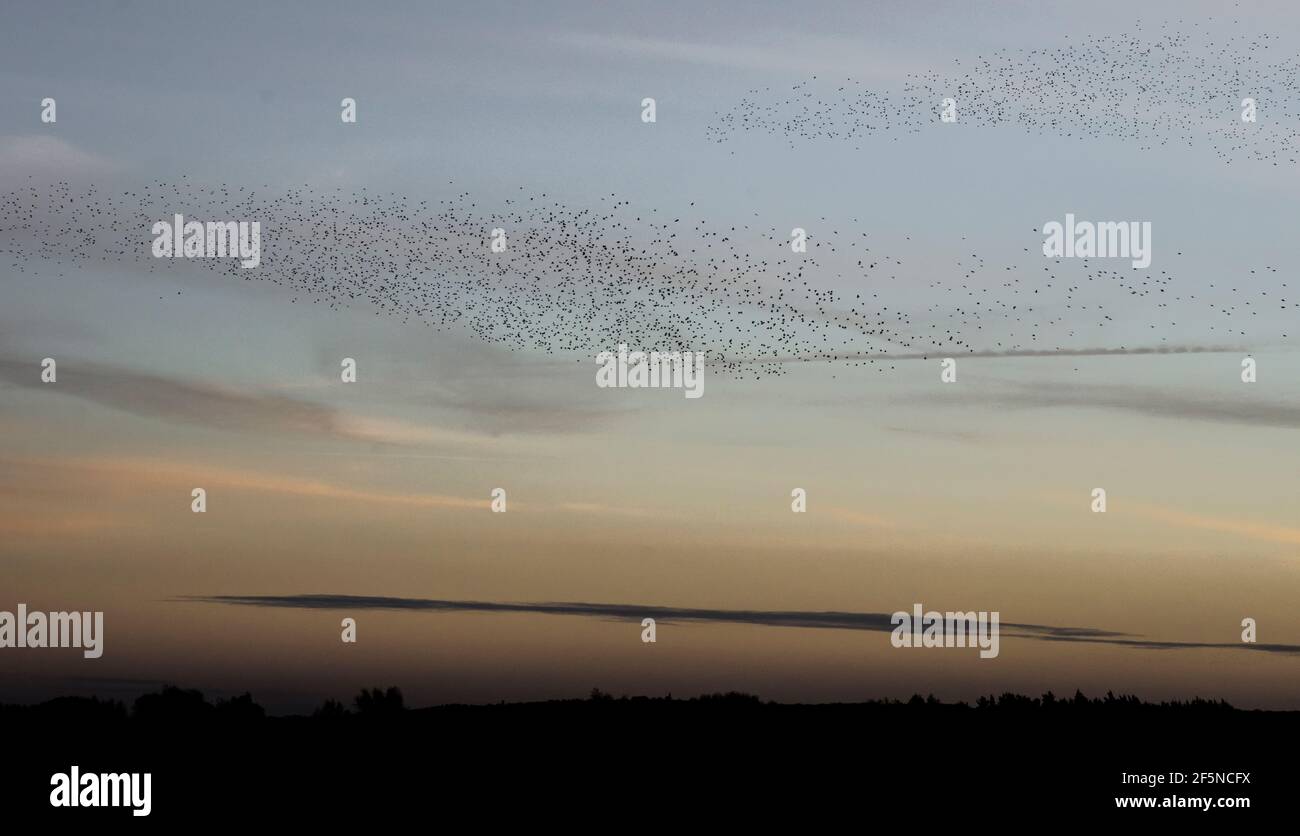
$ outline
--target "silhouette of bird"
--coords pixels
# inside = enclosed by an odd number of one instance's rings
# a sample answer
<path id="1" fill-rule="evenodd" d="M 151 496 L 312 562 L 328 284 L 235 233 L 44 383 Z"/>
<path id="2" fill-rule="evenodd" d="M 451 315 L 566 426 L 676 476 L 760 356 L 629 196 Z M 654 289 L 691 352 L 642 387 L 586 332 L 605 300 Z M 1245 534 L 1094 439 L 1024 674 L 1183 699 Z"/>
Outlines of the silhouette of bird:
<path id="1" fill-rule="evenodd" d="M 586 361 L 623 343 L 635 350 L 702 351 L 712 370 L 744 378 L 787 374 L 791 363 L 817 362 L 891 370 L 896 357 L 1079 350 L 1091 341 L 1122 349 L 1115 311 L 1166 346 L 1207 335 L 1178 326 L 1194 320 L 1218 339 L 1286 336 L 1296 303 L 1274 266 L 1256 267 L 1201 294 L 1179 289 L 1174 277 L 1181 252 L 1144 271 L 1106 259 L 1046 259 L 1037 230 L 1013 260 L 993 264 L 964 242 L 942 277 L 917 266 L 935 254 L 907 236 L 884 249 L 863 232 L 818 218 L 826 231 L 808 233 L 806 252 L 793 252 L 789 231 L 753 224 L 711 225 L 706 220 L 637 209 L 613 193 L 582 209 L 521 188 L 490 210 L 453 186 L 441 200 L 419 200 L 393 192 L 199 185 L 184 179 L 111 194 L 89 187 L 28 185 L 0 196 L 0 261 L 23 273 L 40 261 L 132 266 L 148 271 L 209 270 L 227 281 L 270 283 L 286 290 L 291 302 L 372 309 L 375 315 L 443 330 L 456 329 L 489 343 Z M 149 230 L 178 211 L 191 221 L 257 220 L 261 225 L 261 262 L 257 268 L 242 268 L 237 258 L 155 258 Z M 490 247 L 493 229 L 505 230 L 505 251 Z"/>
<path id="2" fill-rule="evenodd" d="M 1294 164 L 1300 156 L 1300 59 L 1273 34 L 1223 34 L 1228 25 L 1212 19 L 1204 23 L 1165 22 L 1153 37 L 1137 22 L 1129 34 L 1087 36 L 1060 47 L 997 50 L 945 72 L 910 73 L 898 89 L 876 89 L 850 78 L 830 84 L 813 76 L 781 93 L 770 87 L 751 90 L 735 106 L 717 115 L 706 131 L 709 140 L 723 144 L 742 134 L 757 133 L 779 136 L 792 146 L 811 140 L 851 142 L 857 149 L 868 136 L 887 136 L 893 139 L 942 126 L 943 99 L 954 100 L 958 125 L 988 128 L 1011 125 L 1033 134 L 1089 140 L 1108 139 L 1133 143 L 1143 150 L 1205 142 L 1224 163 L 1245 159 Z M 1255 100 L 1256 121 L 1243 120 L 1245 98 Z"/>

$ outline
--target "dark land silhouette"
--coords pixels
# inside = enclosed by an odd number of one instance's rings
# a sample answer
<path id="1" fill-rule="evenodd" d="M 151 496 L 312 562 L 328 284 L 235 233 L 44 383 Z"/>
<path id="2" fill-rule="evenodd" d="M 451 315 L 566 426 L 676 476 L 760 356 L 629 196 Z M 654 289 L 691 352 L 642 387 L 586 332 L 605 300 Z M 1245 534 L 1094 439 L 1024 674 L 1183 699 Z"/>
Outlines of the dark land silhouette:
<path id="1" fill-rule="evenodd" d="M 34 705 L 0 705 L 0 735 L 9 753 L 0 770 L 6 812 L 11 815 L 132 821 L 128 810 L 50 808 L 49 776 L 75 765 L 85 772 L 152 772 L 154 821 L 254 821 L 264 816 L 300 821 L 419 812 L 432 815 L 531 816 L 535 822 L 598 820 L 608 813 L 634 818 L 673 810 L 723 822 L 738 816 L 798 815 L 812 831 L 815 817 L 854 815 L 866 824 L 887 810 L 928 816 L 968 809 L 979 821 L 1021 818 L 1023 814 L 1066 816 L 1215 816 L 1218 823 L 1282 809 L 1297 773 L 1289 753 L 1300 727 L 1300 712 L 1243 711 L 1216 699 L 1149 703 L 1132 696 L 989 695 L 972 703 L 946 703 L 931 697 L 832 704 L 783 704 L 736 692 L 692 697 L 614 697 L 595 688 L 586 699 L 408 708 L 398 687 L 364 689 L 349 703 L 326 699 L 310 715 L 268 716 L 249 694 L 211 702 L 199 691 L 169 687 L 124 702 L 67 696 Z M 1117 810 L 1114 797 L 1170 794 L 1251 798 L 1251 810 Z M 1149 787 L 1122 783 L 1122 775 L 1172 772 L 1250 772 L 1250 784 Z"/>

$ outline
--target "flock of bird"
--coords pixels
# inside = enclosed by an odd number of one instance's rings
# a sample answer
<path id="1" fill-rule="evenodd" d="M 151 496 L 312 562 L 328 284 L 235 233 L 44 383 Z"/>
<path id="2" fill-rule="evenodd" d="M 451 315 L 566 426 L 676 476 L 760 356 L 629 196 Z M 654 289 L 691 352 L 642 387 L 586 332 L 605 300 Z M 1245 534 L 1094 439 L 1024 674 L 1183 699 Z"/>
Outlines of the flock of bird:
<path id="1" fill-rule="evenodd" d="M 869 136 L 899 136 L 942 127 L 945 98 L 958 124 L 989 128 L 1011 125 L 1035 134 L 1086 139 L 1106 138 L 1132 143 L 1143 150 L 1205 141 L 1224 162 L 1247 158 L 1276 164 L 1300 160 L 1300 57 L 1268 33 L 1250 35 L 1190 30 L 1180 23 L 1162 25 L 1160 34 L 1147 38 L 1139 24 L 1132 33 L 1086 37 L 1061 46 L 996 51 L 964 63 L 955 59 L 953 71 L 910 74 L 896 89 L 877 89 L 854 79 L 831 82 L 813 76 L 782 93 L 769 87 L 751 91 L 732 108 L 718 115 L 707 131 L 710 139 L 721 144 L 745 133 L 771 134 L 794 144 L 810 140 L 860 142 Z M 1243 120 L 1246 98 L 1255 102 L 1254 121 Z"/>
<path id="2" fill-rule="evenodd" d="M 845 223 L 812 218 L 805 253 L 791 248 L 791 232 L 761 223 L 710 224 L 690 207 L 671 213 L 640 209 L 610 193 L 584 209 L 522 189 L 486 208 L 452 186 L 442 200 L 420 200 L 392 192 L 203 185 L 185 180 L 111 192 L 92 186 L 30 184 L 0 196 L 0 266 L 23 272 L 42 260 L 130 266 L 150 271 L 208 269 L 234 280 L 278 284 L 293 302 L 372 308 L 375 314 L 440 329 L 460 329 L 491 343 L 585 360 L 623 343 L 636 349 L 701 351 L 712 368 L 742 377 L 786 374 L 792 361 L 824 361 L 889 369 L 898 358 L 979 354 L 1078 352 L 1102 344 L 1106 351 L 1187 345 L 1210 338 L 1231 342 L 1288 336 L 1297 302 L 1275 267 L 1242 268 L 1241 276 L 1194 288 L 1174 281 L 1183 253 L 1168 254 L 1148 271 L 1106 259 L 1046 259 L 1037 229 L 1014 259 L 995 264 L 959 243 L 947 270 L 931 249 L 917 255 L 909 238 L 881 243 Z M 950 96 L 962 122 L 1082 137 L 1116 137 L 1150 148 L 1207 136 L 1224 157 L 1295 162 L 1300 110 L 1300 56 L 1273 55 L 1271 36 L 1230 36 L 1222 43 L 1168 30 L 1150 42 L 1138 34 L 1087 38 L 1076 45 L 994 53 L 952 73 L 915 75 L 899 92 L 876 92 L 849 80 L 822 94 L 806 81 L 783 98 L 760 90 L 720 116 L 708 131 L 717 142 L 754 130 L 800 139 L 858 140 L 874 132 L 915 132 L 940 123 L 938 108 Z M 151 254 L 149 229 L 178 212 L 198 221 L 257 220 L 261 226 L 261 264 L 246 270 L 234 259 L 160 259 Z M 1256 124 L 1239 119 L 1240 99 L 1255 96 L 1262 115 Z M 492 247 L 494 229 L 504 232 L 504 249 Z"/>
<path id="3" fill-rule="evenodd" d="M 1215 338 L 1228 342 L 1282 336 L 1298 304 L 1275 267 L 1242 268 L 1240 278 L 1198 289 L 1181 289 L 1172 274 L 1181 253 L 1143 271 L 1122 260 L 1045 258 L 1036 232 L 1015 259 L 997 264 L 969 250 L 952 256 L 952 269 L 933 271 L 934 252 L 904 238 L 880 246 L 863 231 L 842 231 L 824 218 L 811 225 L 806 252 L 793 252 L 790 232 L 753 223 L 716 228 L 703 220 L 635 209 L 629 201 L 607 194 L 596 208 L 577 208 L 522 190 L 487 210 L 461 192 L 439 201 L 417 200 L 392 192 L 202 186 L 182 180 L 108 194 L 95 186 L 26 186 L 0 196 L 0 265 L 23 273 L 43 261 L 131 267 L 148 271 L 210 269 L 233 281 L 267 282 L 281 287 L 290 301 L 338 307 L 368 306 L 376 315 L 469 333 L 487 342 L 587 361 L 623 342 L 634 349 L 703 351 L 711 368 L 740 377 L 786 374 L 792 361 L 821 361 L 890 369 L 896 359 L 967 354 L 1037 354 L 1129 345 L 1138 325 L 1149 349 Z M 237 258 L 156 258 L 149 230 L 178 211 L 189 220 L 257 220 L 261 225 L 261 265 L 242 269 Z M 505 231 L 504 251 L 491 247 L 495 229 Z M 1197 321 L 1194 331 L 1178 330 L 1188 318 Z"/>

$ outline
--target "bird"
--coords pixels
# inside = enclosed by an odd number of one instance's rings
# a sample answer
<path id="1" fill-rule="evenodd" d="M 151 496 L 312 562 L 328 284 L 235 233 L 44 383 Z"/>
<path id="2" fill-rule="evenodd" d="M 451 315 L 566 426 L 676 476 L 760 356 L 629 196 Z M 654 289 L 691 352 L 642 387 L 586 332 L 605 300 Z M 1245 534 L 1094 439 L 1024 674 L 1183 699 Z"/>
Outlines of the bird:
<path id="1" fill-rule="evenodd" d="M 830 81 L 813 76 L 785 88 L 753 88 L 731 107 L 717 113 L 705 130 L 707 140 L 723 145 L 751 133 L 780 137 L 792 148 L 810 142 L 846 142 L 860 150 L 870 136 L 888 137 L 893 141 L 928 130 L 948 129 L 942 118 L 944 99 L 954 102 L 957 124 L 977 128 L 1013 127 L 1031 134 L 1089 141 L 1112 139 L 1148 152 L 1172 146 L 1207 146 L 1224 165 L 1243 160 L 1294 165 L 1300 156 L 1300 61 L 1278 34 L 1233 32 L 1231 23 L 1210 19 L 1204 22 L 1164 21 L 1154 33 L 1139 21 L 1122 34 L 1065 35 L 1063 45 L 994 50 L 966 62 L 954 58 L 950 68 L 907 74 L 900 85 L 882 88 L 854 78 Z"/>
<path id="2" fill-rule="evenodd" d="M 1036 228 L 1012 256 L 981 256 L 964 236 L 951 244 L 949 270 L 934 272 L 935 245 L 903 236 L 880 242 L 855 219 L 816 218 L 804 252 L 793 252 L 790 233 L 751 215 L 748 223 L 712 222 L 690 207 L 669 211 L 635 207 L 630 199 L 612 193 L 579 207 L 518 185 L 508 198 L 482 202 L 450 182 L 433 197 L 359 188 L 200 183 L 187 178 L 114 191 L 91 185 L 29 183 L 0 196 L 0 263 L 22 273 L 43 262 L 89 266 L 130 266 L 153 273 L 203 270 L 225 282 L 270 284 L 284 290 L 289 303 L 369 310 L 402 325 L 457 332 L 490 344 L 585 362 L 622 343 L 643 350 L 698 352 L 714 372 L 746 379 L 785 375 L 802 362 L 895 372 L 895 360 L 959 355 L 1076 353 L 1094 344 L 1110 350 L 1130 348 L 1135 329 L 1150 335 L 1151 346 L 1174 350 L 1208 336 L 1228 342 L 1287 339 L 1297 300 L 1276 266 L 1256 263 L 1205 288 L 1183 286 L 1176 277 L 1193 260 L 1180 251 L 1143 271 L 1100 258 L 1044 258 Z M 147 232 L 179 210 L 192 220 L 255 220 L 261 223 L 261 264 L 246 270 L 234 258 L 155 259 Z M 500 253 L 491 248 L 492 230 L 504 231 L 506 246 Z"/>

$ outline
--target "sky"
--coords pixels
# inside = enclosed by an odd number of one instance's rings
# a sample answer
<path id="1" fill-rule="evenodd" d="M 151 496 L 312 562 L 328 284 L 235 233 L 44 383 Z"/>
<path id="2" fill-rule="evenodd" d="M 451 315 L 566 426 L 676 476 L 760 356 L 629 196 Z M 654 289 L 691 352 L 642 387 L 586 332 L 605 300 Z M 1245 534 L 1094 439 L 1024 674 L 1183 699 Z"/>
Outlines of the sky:
<path id="1" fill-rule="evenodd" d="M 747 97 L 771 104 L 805 82 L 829 93 L 843 79 L 895 93 L 926 72 L 959 79 L 989 53 L 1059 47 L 1097 37 L 1187 32 L 1193 59 L 1200 39 L 1273 37 L 1254 57 L 1291 83 L 1300 17 L 1287 3 L 1014 3 L 638 4 L 99 4 L 12 3 L 0 34 L 0 194 L 59 194 L 58 182 L 125 195 L 152 185 L 388 193 L 436 203 L 466 192 L 484 213 L 519 194 L 546 195 L 576 212 L 627 199 L 629 215 L 689 218 L 717 231 L 749 223 L 735 247 L 760 249 L 760 231 L 807 228 L 817 257 L 798 281 L 839 320 L 855 297 L 872 295 L 922 348 L 915 359 L 781 363 L 780 373 L 745 375 L 710 366 L 704 395 L 595 387 L 597 343 L 557 350 L 501 345 L 458 322 L 442 329 L 381 314 L 365 301 L 319 305 L 284 285 L 180 263 L 152 269 L 147 222 L 130 257 L 79 259 L 59 248 L 36 251 L 10 216 L 0 235 L 0 609 L 104 610 L 105 654 L 94 660 L 73 649 L 0 649 L 0 702 L 76 693 L 126 698 L 166 681 L 222 696 L 248 691 L 274 711 L 301 711 L 366 687 L 400 685 L 411 704 L 559 698 L 605 692 L 660 695 L 742 690 L 785 701 L 1115 690 L 1153 699 L 1224 698 L 1242 707 L 1299 708 L 1300 620 L 1294 605 L 1300 553 L 1300 361 L 1295 350 L 1296 307 L 1271 304 L 1295 291 L 1294 163 L 1215 151 L 1210 123 L 1192 140 L 1149 149 L 1124 137 L 982 125 L 959 93 L 957 124 L 855 140 L 740 132 L 719 143 L 710 129 Z M 925 608 L 999 612 L 1006 628 L 996 660 L 965 649 L 893 648 L 886 630 L 828 625 L 820 613 L 888 613 Z M 1043 223 L 1065 217 L 1153 222 L 1152 267 L 1054 262 L 1040 255 Z M 1294 86 L 1215 93 L 1260 96 L 1263 117 L 1295 135 Z M 844 242 L 862 234 L 897 263 L 885 273 L 856 270 Z M 931 333 L 962 327 L 961 352 L 926 350 Z M 857 354 L 909 353 L 866 333 L 852 336 Z M 661 612 L 655 644 L 642 643 L 639 610 Z M 942 356 L 958 357 L 957 383 L 940 382 Z M 340 98 L 357 99 L 357 123 L 339 120 Z M 1256 619 L 1258 645 L 1241 642 L 1242 618 Z M 40 382 L 44 357 L 58 359 L 58 382 Z M 343 357 L 357 359 L 357 383 L 339 380 Z M 57 99 L 57 122 L 40 121 L 42 98 Z M 344 617 L 357 619 L 357 642 L 339 640 Z M 792 489 L 807 490 L 808 512 L 791 512 Z M 207 511 L 191 513 L 192 488 L 207 490 Z M 1257 382 L 1240 380 L 1245 356 L 1258 362 Z M 507 513 L 489 509 L 496 487 L 508 492 Z M 1092 512 L 1093 489 L 1107 490 L 1107 512 Z M 643 97 L 656 99 L 656 122 L 641 120 Z M 597 604 L 594 613 L 534 605 Z"/>

